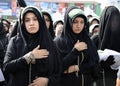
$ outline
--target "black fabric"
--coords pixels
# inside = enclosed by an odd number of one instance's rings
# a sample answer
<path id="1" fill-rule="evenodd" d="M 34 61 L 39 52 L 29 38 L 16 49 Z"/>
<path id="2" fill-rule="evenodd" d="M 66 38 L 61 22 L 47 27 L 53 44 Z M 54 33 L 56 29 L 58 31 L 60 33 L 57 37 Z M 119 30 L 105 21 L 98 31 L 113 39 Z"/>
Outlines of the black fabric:
<path id="1" fill-rule="evenodd" d="M 55 22 L 54 21 L 53 28 L 55 31 L 57 24 L 61 23 L 63 25 L 64 24 L 62 20 L 59 20 Z"/>
<path id="2" fill-rule="evenodd" d="M 8 24 L 4 24 L 7 26 L 8 30 L 7 32 L 6 30 L 7 34 L 9 31 L 10 25 L 11 23 L 6 19 L 1 19 L 2 24 L 4 21 Z"/>
<path id="3" fill-rule="evenodd" d="M 23 0 L 17 0 L 17 5 L 21 7 L 26 7 L 27 5 L 25 1 Z"/>
<path id="4" fill-rule="evenodd" d="M 81 52 L 83 52 L 85 57 L 84 60 L 80 66 L 80 72 L 84 74 L 88 73 L 88 74 L 92 75 L 92 73 L 94 73 L 93 76 L 94 75 L 96 71 L 99 72 L 98 69 L 97 69 L 99 64 L 98 64 L 99 59 L 96 48 L 95 47 L 91 41 L 87 31 L 85 30 L 87 29 L 86 26 L 87 22 L 85 16 L 82 14 L 75 16 L 78 17 L 82 17 L 85 21 L 85 26 L 83 30 L 83 31 L 78 34 L 75 34 L 72 30 L 72 19 L 70 19 L 68 15 L 71 10 L 76 9 L 80 9 L 77 7 L 70 7 L 72 8 L 68 8 L 65 14 L 64 21 L 63 31 L 60 37 L 55 38 L 55 40 L 54 40 L 60 52 L 63 64 L 63 71 L 64 71 L 71 65 L 73 65 L 77 64 L 77 59 L 78 55 L 81 62 L 82 56 Z M 74 50 L 74 46 L 77 41 L 78 39 L 79 41 L 87 43 L 88 49 L 83 51 L 79 52 L 75 49 Z M 68 83 L 72 85 L 69 86 L 73 86 L 72 82 L 69 82 L 69 80 L 65 82 Z M 65 86 L 65 84 L 64 82 L 64 85 L 61 86 Z M 90 85 L 86 85 L 84 86 L 88 86 Z M 64 77 L 64 76 L 65 75 L 61 76 Z M 95 76 L 97 76 L 96 74 Z M 81 83 L 80 81 L 79 83 Z M 87 83 L 86 81 L 85 83 Z M 77 84 L 76 86 L 78 86 Z"/>
<path id="5" fill-rule="evenodd" d="M 48 12 L 44 11 L 42 11 L 43 15 L 49 16 L 48 17 L 50 20 L 50 27 L 48 29 L 51 35 L 52 39 L 56 38 L 55 37 L 55 33 L 53 29 L 53 21 L 51 16 Z"/>
<path id="6" fill-rule="evenodd" d="M 104 10 L 102 13 L 101 17 L 100 18 L 100 22 L 99 29 L 100 27 L 99 36 L 100 43 L 99 45 L 99 49 L 100 49 L 104 50 L 105 48 L 114 50 L 120 52 L 120 45 L 119 47 L 120 41 L 119 37 L 120 33 L 120 20 L 119 22 L 120 18 L 120 14 L 119 11 L 116 7 L 112 6 L 110 6 L 105 9 Z"/>
<path id="7" fill-rule="evenodd" d="M 11 38 L 17 35 L 19 24 L 19 22 L 17 20 L 16 22 L 11 33 L 9 37 Z"/>
<path id="8" fill-rule="evenodd" d="M 100 22 L 99 26 L 100 30 L 98 34 L 99 42 L 99 48 L 97 48 L 102 50 L 106 49 L 109 49 L 114 50 L 118 52 L 120 52 L 120 45 L 119 47 L 120 41 L 119 37 L 120 33 L 120 14 L 118 9 L 114 6 L 109 6 L 104 9 L 100 18 Z M 103 71 L 101 72 L 104 72 L 105 76 L 104 74 L 104 78 L 102 73 L 101 77 L 101 78 L 97 84 L 98 86 L 102 86 L 100 84 L 101 82 L 103 85 L 103 81 L 102 79 L 106 80 L 105 81 L 105 85 L 108 86 L 115 86 L 117 75 L 117 70 L 112 70 L 110 67 L 109 61 L 107 59 L 107 62 L 103 62 L 103 60 L 101 64 L 101 68 Z M 107 63 L 107 68 L 106 66 Z M 109 68 L 108 66 L 109 63 Z"/>
<path id="9" fill-rule="evenodd" d="M 24 55 L 32 50 L 39 45 L 40 45 L 40 49 L 46 49 L 49 51 L 49 55 L 48 58 L 42 59 L 37 59 L 35 64 L 32 64 L 31 71 L 31 77 L 32 81 L 38 77 L 47 77 L 49 80 L 48 86 L 57 86 L 55 85 L 58 81 L 60 76 L 61 71 L 61 67 L 60 63 L 59 55 L 57 51 L 56 47 L 54 44 L 54 43 L 50 37 L 49 37 L 50 35 L 45 24 L 44 18 L 40 11 L 37 8 L 33 7 L 26 7 L 23 11 L 21 15 L 21 21 L 23 22 L 20 22 L 20 30 L 19 28 L 18 33 L 16 36 L 12 37 L 10 41 L 8 46 L 6 56 L 5 54 L 4 66 L 5 64 L 4 69 L 6 76 L 9 76 L 8 81 L 8 85 L 6 86 L 28 86 L 28 81 L 30 77 L 29 76 L 29 66 L 26 61 L 23 57 Z M 36 16 L 38 20 L 39 24 L 39 30 L 38 32 L 34 34 L 28 34 L 30 33 L 26 32 L 26 28 L 24 24 L 24 18 L 27 12 L 33 12 Z M 46 41 L 47 39 L 47 43 Z"/>
<path id="10" fill-rule="evenodd" d="M 61 82 L 59 86 L 93 86 L 92 79 L 91 79 L 92 77 L 91 75 L 88 74 L 88 75 L 87 74 L 84 74 L 83 76 L 81 74 L 79 74 L 79 77 L 76 77 L 75 71 L 74 73 L 67 74 L 65 75 L 61 78 Z M 82 79 L 82 78 L 84 78 Z M 83 80 L 84 79 L 84 81 Z M 84 76 L 84 77 L 83 77 Z M 85 82 L 85 83 L 84 83 Z M 84 85 L 83 85 L 84 84 Z"/>
<path id="11" fill-rule="evenodd" d="M 100 63 L 102 68 L 106 69 L 110 69 L 110 66 L 114 64 L 115 63 L 114 58 L 115 57 L 111 55 L 105 60 L 107 61 L 103 61 L 103 59 Z"/>
<path id="12" fill-rule="evenodd" d="M 3 65 L 4 57 L 5 55 L 8 42 L 8 37 L 7 39 L 5 28 L 4 30 L 3 24 L 4 23 L 0 22 L 0 67 L 4 66 Z"/>
<path id="13" fill-rule="evenodd" d="M 96 46 L 97 49 L 99 49 L 99 42 L 98 33 L 96 34 L 92 36 L 91 35 L 91 39 Z"/>
<path id="14" fill-rule="evenodd" d="M 0 38 L 5 37 L 6 33 L 6 31 L 5 30 L 2 22 L 0 22 Z"/>

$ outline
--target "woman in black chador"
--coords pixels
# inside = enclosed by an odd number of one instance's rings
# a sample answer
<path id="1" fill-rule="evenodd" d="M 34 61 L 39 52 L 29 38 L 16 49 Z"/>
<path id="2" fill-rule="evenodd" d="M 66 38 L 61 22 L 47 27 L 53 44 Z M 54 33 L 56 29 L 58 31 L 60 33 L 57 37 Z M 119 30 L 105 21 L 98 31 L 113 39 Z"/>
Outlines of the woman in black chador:
<path id="1" fill-rule="evenodd" d="M 87 19 L 83 12 L 80 8 L 76 7 L 70 7 L 72 8 L 68 8 L 65 14 L 64 21 L 63 31 L 60 37 L 55 38 L 55 40 L 54 40 L 59 50 L 62 61 L 62 65 L 63 71 L 62 69 L 62 74 L 60 82 L 60 86 L 92 86 L 94 78 L 95 79 L 97 79 L 97 76 L 99 64 L 99 58 L 97 52 L 96 48 L 95 50 L 95 44 L 94 46 L 90 39 L 90 38 L 86 30 Z"/>
<path id="2" fill-rule="evenodd" d="M 59 56 L 56 48 L 53 41 L 52 40 L 45 24 L 44 18 L 42 14 L 37 8 L 33 7 L 27 7 L 22 11 L 21 16 L 20 29 L 17 35 L 10 40 L 5 57 L 4 64 L 4 71 L 8 79 L 8 83 L 7 86 L 47 86 L 56 86 L 56 84 L 58 81 L 60 77 L 61 66 Z M 46 41 L 47 39 L 47 43 Z"/>
<path id="3" fill-rule="evenodd" d="M 8 42 L 7 32 L 4 27 L 3 22 L 0 22 L 0 69 L 4 70 L 3 69 L 3 63 L 6 51 Z M 0 81 L 0 86 L 4 86 L 4 81 Z M 0 75 L 0 77 L 1 77 L 1 76 Z"/>
<path id="4" fill-rule="evenodd" d="M 53 29 L 53 21 L 51 15 L 46 11 L 42 11 L 43 15 L 44 16 L 47 28 L 49 31 L 51 35 L 52 39 L 56 38 L 55 37 L 55 33 Z"/>
<path id="5" fill-rule="evenodd" d="M 98 35 L 100 43 L 99 44 L 99 49 L 103 50 L 105 49 L 109 49 L 114 50 L 118 52 L 120 52 L 120 37 L 119 39 L 120 31 L 120 15 L 119 11 L 116 7 L 112 6 L 110 6 L 104 9 L 100 18 L 100 23 L 99 28 L 100 30 Z M 103 70 L 103 74 L 100 76 L 102 77 L 99 83 L 98 82 L 98 86 L 115 86 L 115 84 L 117 76 L 117 72 L 116 70 L 112 70 L 110 67 L 113 63 L 114 65 L 114 60 L 113 56 L 111 56 L 105 61 L 101 61 L 100 64 L 101 62 L 101 67 Z"/>

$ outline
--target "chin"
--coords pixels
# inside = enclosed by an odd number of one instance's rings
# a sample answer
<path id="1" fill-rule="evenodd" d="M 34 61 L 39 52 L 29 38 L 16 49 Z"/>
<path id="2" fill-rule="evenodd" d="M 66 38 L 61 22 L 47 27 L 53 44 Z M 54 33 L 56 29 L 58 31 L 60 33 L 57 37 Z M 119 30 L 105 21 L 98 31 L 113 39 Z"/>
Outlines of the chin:
<path id="1" fill-rule="evenodd" d="M 37 32 L 28 32 L 31 34 L 35 34 Z"/>
<path id="2" fill-rule="evenodd" d="M 80 34 L 81 32 L 82 31 L 79 31 L 75 32 L 75 34 Z"/>

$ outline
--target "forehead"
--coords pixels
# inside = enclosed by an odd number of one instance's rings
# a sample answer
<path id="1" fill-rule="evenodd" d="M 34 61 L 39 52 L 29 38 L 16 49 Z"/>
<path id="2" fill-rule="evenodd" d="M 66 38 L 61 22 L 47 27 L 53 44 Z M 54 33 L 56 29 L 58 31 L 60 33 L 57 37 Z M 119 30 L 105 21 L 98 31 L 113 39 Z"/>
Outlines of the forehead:
<path id="1" fill-rule="evenodd" d="M 28 17 L 35 16 L 36 18 L 36 16 L 33 12 L 29 12 L 25 14 L 25 18 Z"/>
<path id="2" fill-rule="evenodd" d="M 50 18 L 46 15 L 42 15 L 46 18 L 48 19 Z"/>
<path id="3" fill-rule="evenodd" d="M 3 20 L 3 23 L 7 23 L 7 21 Z"/>
<path id="4" fill-rule="evenodd" d="M 83 20 L 85 19 L 81 17 L 77 17 L 73 20 Z"/>

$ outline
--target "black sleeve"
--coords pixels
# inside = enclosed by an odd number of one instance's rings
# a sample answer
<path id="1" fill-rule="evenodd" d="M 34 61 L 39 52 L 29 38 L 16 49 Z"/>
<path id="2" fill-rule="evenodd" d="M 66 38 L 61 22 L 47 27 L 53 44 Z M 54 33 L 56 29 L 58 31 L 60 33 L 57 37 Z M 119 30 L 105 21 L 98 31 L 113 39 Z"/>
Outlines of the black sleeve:
<path id="1" fill-rule="evenodd" d="M 72 63 L 76 60 L 78 55 L 79 55 L 79 53 L 81 52 L 77 51 L 77 49 L 73 48 L 70 53 L 68 53 L 65 57 L 64 56 L 62 60 L 63 64 L 63 71 L 67 69 L 71 64 L 72 66 Z"/>
<path id="2" fill-rule="evenodd" d="M 8 45 L 5 57 L 4 62 L 4 72 L 9 73 L 13 73 L 24 70 L 25 69 L 29 66 L 28 65 L 26 61 L 23 57 L 18 57 L 18 59 L 16 54 L 17 50 L 15 46 L 14 40 L 12 39 L 11 39 Z"/>
<path id="3" fill-rule="evenodd" d="M 48 86 L 57 86 L 59 82 L 62 71 L 62 65 L 60 56 L 58 52 L 57 51 L 56 49 L 54 53 L 55 54 L 55 58 L 51 59 L 52 68 L 50 68 L 49 77 L 48 76 L 49 80 Z"/>

